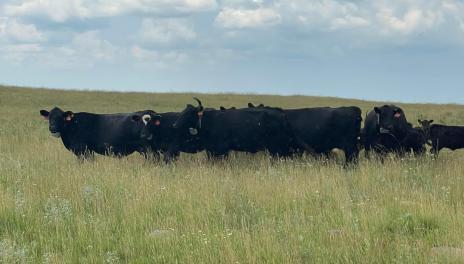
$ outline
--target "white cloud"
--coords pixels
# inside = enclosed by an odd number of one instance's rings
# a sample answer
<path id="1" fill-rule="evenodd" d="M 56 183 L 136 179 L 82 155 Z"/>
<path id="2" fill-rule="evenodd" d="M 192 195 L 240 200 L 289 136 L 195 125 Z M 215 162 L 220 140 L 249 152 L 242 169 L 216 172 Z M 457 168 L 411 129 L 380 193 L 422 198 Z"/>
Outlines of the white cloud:
<path id="1" fill-rule="evenodd" d="M 348 15 L 344 17 L 339 17 L 332 20 L 330 28 L 334 30 L 339 29 L 351 28 L 362 27 L 368 26 L 370 23 L 367 19 L 350 15 Z"/>
<path id="2" fill-rule="evenodd" d="M 69 54 L 74 54 L 81 58 L 88 58 L 92 60 L 99 61 L 111 60 L 115 57 L 117 50 L 109 41 L 100 38 L 100 33 L 97 31 L 89 31 L 87 32 L 75 34 L 71 43 L 70 47 L 62 47 L 68 49 L 67 52 Z"/>
<path id="3" fill-rule="evenodd" d="M 175 51 L 162 52 L 154 50 L 146 49 L 136 45 L 131 48 L 131 53 L 134 58 L 138 61 L 146 64 L 150 64 L 155 66 L 159 68 L 166 68 L 183 63 L 188 62 L 189 56 L 183 52 Z"/>
<path id="4" fill-rule="evenodd" d="M 407 11 L 402 17 L 398 17 L 394 15 L 391 9 L 386 8 L 379 11 L 376 15 L 381 27 L 382 31 L 385 33 L 397 32 L 403 34 L 408 34 L 414 31 L 419 30 L 423 31 L 438 25 L 441 20 L 439 12 L 428 11 L 424 11 L 419 9 L 412 9 Z"/>
<path id="5" fill-rule="evenodd" d="M 307 26 L 322 30 L 332 29 L 338 27 L 346 27 L 357 26 L 366 24 L 368 19 L 364 18 L 360 8 L 355 3 L 330 0 L 315 1 L 295 0 L 281 0 L 275 3 L 276 8 L 283 9 L 288 21 L 292 21 L 296 18 L 298 22 L 302 23 Z"/>
<path id="6" fill-rule="evenodd" d="M 173 42 L 182 41 L 188 41 L 196 38 L 196 34 L 192 27 L 182 20 L 176 19 L 143 19 L 142 24 L 139 34 L 141 38 L 144 42 L 164 44 L 169 44 Z"/>
<path id="7" fill-rule="evenodd" d="M 36 42 L 40 42 L 45 40 L 43 33 L 38 30 L 34 24 L 24 24 L 20 23 L 15 19 L 4 18 L 0 18 L 0 39 L 5 39 L 10 41 L 27 43 Z"/>
<path id="8" fill-rule="evenodd" d="M 278 24 L 281 22 L 281 15 L 273 9 L 268 8 L 246 9 L 242 9 L 224 8 L 218 15 L 216 19 L 216 23 L 225 28 L 253 28 L 270 26 Z"/>
<path id="9" fill-rule="evenodd" d="M 72 18 L 86 19 L 87 18 L 116 16 L 132 12 L 151 13 L 157 13 L 164 14 L 172 12 L 181 12 L 186 13 L 210 10 L 216 8 L 217 4 L 215 0 L 18 0 L 5 5 L 4 10 L 6 15 L 13 16 L 36 16 L 45 17 L 57 22 L 63 22 Z"/>
<path id="10" fill-rule="evenodd" d="M 262 6 L 265 4 L 266 0 L 222 0 L 221 3 L 222 7 L 225 8 L 229 7 L 230 8 L 249 8 Z"/>
<path id="11" fill-rule="evenodd" d="M 22 62 L 31 56 L 33 56 L 39 54 L 43 51 L 43 48 L 38 44 L 9 44 L 5 45 L 0 45 L 0 53 L 2 58 L 7 60 L 8 61 L 18 64 Z"/>
<path id="12" fill-rule="evenodd" d="M 455 0 L 380 0 L 372 1 L 308 0 L 219 0 L 219 9 L 216 0 L 3 0 L 0 9 L 0 44 L 3 53 L 8 53 L 10 58 L 17 61 L 37 59 L 39 55 L 48 59 L 55 57 L 56 64 L 93 66 L 100 62 L 123 63 L 129 60 L 139 63 L 153 63 L 165 67 L 170 64 L 189 60 L 202 54 L 210 55 L 209 59 L 221 62 L 239 56 L 244 59 L 261 54 L 281 56 L 313 56 L 324 52 L 342 54 L 351 49 L 393 45 L 407 45 L 416 41 L 444 44 L 464 44 L 464 2 Z M 194 12 L 212 11 L 200 19 Z M 103 34 L 121 45 L 117 46 L 102 38 Z M 207 24 L 211 15 L 216 17 L 212 24 L 218 27 Z M 70 23 L 65 26 L 48 22 L 50 21 Z M 259 31 L 242 30 L 259 27 Z M 108 19 L 90 20 L 97 17 L 112 18 Z M 187 43 L 194 44 L 185 49 Z"/>

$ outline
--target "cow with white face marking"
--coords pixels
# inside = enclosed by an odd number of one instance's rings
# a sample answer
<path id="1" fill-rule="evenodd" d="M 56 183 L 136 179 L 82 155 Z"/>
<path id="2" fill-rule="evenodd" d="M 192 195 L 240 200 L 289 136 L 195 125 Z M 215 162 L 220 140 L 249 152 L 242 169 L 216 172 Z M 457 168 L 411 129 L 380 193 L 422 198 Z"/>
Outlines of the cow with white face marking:
<path id="1" fill-rule="evenodd" d="M 78 113 L 74 113 L 71 111 L 64 111 L 55 106 L 51 111 L 43 110 L 40 111 L 41 116 L 49 122 L 49 130 L 53 136 L 61 139 L 66 148 L 80 158 L 87 158 L 95 153 L 103 155 L 109 155 L 124 156 L 136 152 L 146 155 L 149 153 L 149 145 L 147 141 L 139 138 L 145 126 L 142 118 L 146 113 L 155 113 L 149 110 L 130 113 L 106 114 L 98 114 L 82 112 Z"/>
<path id="2" fill-rule="evenodd" d="M 148 113 L 142 117 L 146 126 L 141 135 L 142 139 L 146 139 L 150 141 L 150 146 L 153 151 L 163 154 L 166 162 L 174 160 L 179 156 L 180 152 L 189 153 L 196 153 L 205 149 L 200 143 L 198 136 L 198 131 L 192 131 L 192 137 L 187 140 L 179 140 L 184 138 L 182 134 L 184 132 L 174 127 L 174 123 L 178 120 L 181 115 L 181 112 L 168 112 L 164 113 Z M 205 110 L 213 110 L 211 107 Z"/>
<path id="3" fill-rule="evenodd" d="M 198 103 L 198 107 L 188 104 L 184 110 L 172 126 L 173 130 L 174 139 L 165 156 L 166 161 L 171 160 L 172 154 L 177 152 L 188 146 L 197 151 L 206 150 L 209 157 L 215 159 L 228 157 L 227 156 L 230 151 L 235 151 L 251 153 L 255 153 L 261 151 L 267 151 L 273 156 L 287 157 L 291 154 L 294 141 L 301 142 L 296 139 L 291 130 L 284 112 L 279 108 L 266 107 L 253 109 L 246 108 L 238 109 L 225 109 L 219 110 L 204 108 L 199 99 L 194 98 Z M 303 149 L 307 145 L 301 145 Z"/>

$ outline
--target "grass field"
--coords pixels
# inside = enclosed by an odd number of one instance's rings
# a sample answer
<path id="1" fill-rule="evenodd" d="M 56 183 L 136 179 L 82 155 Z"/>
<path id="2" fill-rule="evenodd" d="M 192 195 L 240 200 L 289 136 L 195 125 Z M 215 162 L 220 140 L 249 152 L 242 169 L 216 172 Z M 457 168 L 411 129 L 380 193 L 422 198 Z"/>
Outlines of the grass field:
<path id="1" fill-rule="evenodd" d="M 421 263 L 464 262 L 464 152 L 443 151 L 435 161 L 431 157 L 398 159 L 390 157 L 382 163 L 375 159 L 368 160 L 362 157 L 358 168 L 345 170 L 338 159 L 328 161 L 306 158 L 277 161 L 262 155 L 233 155 L 226 161 L 213 163 L 206 161 L 206 154 L 184 155 L 174 164 L 151 163 L 136 154 L 120 159 L 99 156 L 92 162 L 79 163 L 57 138 L 52 138 L 38 111 L 58 106 L 65 110 L 105 113 L 153 109 L 160 112 L 182 110 L 186 103 L 192 103 L 192 94 L 115 93 L 62 91 L 0 87 L 0 263 Z M 364 117 L 367 110 L 384 103 L 328 98 L 296 96 L 288 97 L 220 94 L 216 95 L 198 95 L 206 106 L 245 106 L 249 101 L 290 108 L 320 106 L 356 105 L 362 108 Z M 464 124 L 464 106 L 452 105 L 398 104 L 405 110 L 408 120 L 415 122 L 419 116 L 447 124 Z"/>

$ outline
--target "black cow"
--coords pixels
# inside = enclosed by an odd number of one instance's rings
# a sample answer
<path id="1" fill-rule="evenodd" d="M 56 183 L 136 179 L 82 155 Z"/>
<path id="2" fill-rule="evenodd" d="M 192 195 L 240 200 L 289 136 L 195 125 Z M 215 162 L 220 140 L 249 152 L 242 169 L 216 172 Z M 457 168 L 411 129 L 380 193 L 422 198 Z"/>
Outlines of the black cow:
<path id="1" fill-rule="evenodd" d="M 226 110 L 227 110 L 227 108 L 223 106 L 220 106 L 220 110 L 223 110 L 221 111 Z M 236 107 L 230 107 L 232 108 L 228 108 L 231 109 L 236 109 Z"/>
<path id="2" fill-rule="evenodd" d="M 425 145 L 427 142 L 426 136 L 422 128 L 420 127 L 412 127 L 412 124 L 405 137 L 401 142 L 401 148 L 400 152 L 403 153 L 412 151 L 415 155 L 420 155 L 424 154 L 426 150 Z"/>
<path id="3" fill-rule="evenodd" d="M 359 154 L 359 142 L 361 122 L 362 120 L 361 113 L 361 109 L 352 105 L 351 107 L 341 107 L 335 108 L 325 107 L 294 109 L 283 109 L 284 112 L 295 136 L 303 141 L 307 148 L 313 150 L 312 154 L 327 155 L 335 148 L 342 149 L 345 153 L 347 163 L 356 162 Z M 263 108 L 263 104 L 256 106 L 251 103 L 247 103 L 249 108 Z M 298 146 L 294 146 L 298 153 L 304 152 L 304 149 L 298 148 Z"/>
<path id="4" fill-rule="evenodd" d="M 422 127 L 425 133 L 427 140 L 431 141 L 432 148 L 431 149 L 431 153 L 438 154 L 441 149 L 446 148 L 453 150 L 464 148 L 464 126 L 450 126 L 434 124 L 432 126 L 433 120 L 418 120 Z"/>
<path id="5" fill-rule="evenodd" d="M 224 110 L 204 109 L 200 101 L 196 98 L 199 105 L 195 107 L 189 104 L 180 115 L 179 119 L 175 122 L 174 127 L 177 131 L 176 135 L 177 139 L 168 151 L 165 160 L 169 160 L 173 153 L 180 150 L 181 146 L 192 144 L 195 148 L 207 150 L 209 156 L 215 158 L 226 157 L 230 151 L 240 151 L 254 153 L 260 151 L 267 150 L 272 156 L 286 156 L 290 155 L 292 145 L 295 140 L 287 120 L 285 114 L 281 109 L 268 107 L 252 109 L 230 109 Z"/>
<path id="6" fill-rule="evenodd" d="M 253 103 L 249 102 L 248 104 L 248 108 L 263 107 L 264 107 L 264 103 L 263 105 L 262 103 L 257 106 L 256 107 Z"/>
<path id="7" fill-rule="evenodd" d="M 152 112 L 150 110 L 131 113 L 107 114 L 98 114 L 82 112 L 78 113 L 74 113 L 70 111 L 64 111 L 56 107 L 49 112 L 45 110 L 40 110 L 40 114 L 49 122 L 49 129 L 52 135 L 56 137 L 61 137 L 62 141 L 66 148 L 82 159 L 92 157 L 94 152 L 103 155 L 112 155 L 121 156 L 128 155 L 136 151 L 146 155 L 149 151 L 147 142 L 140 138 L 140 134 L 145 127 L 141 117 L 145 114 Z"/>
<path id="8" fill-rule="evenodd" d="M 178 140 L 179 136 L 179 130 L 173 127 L 173 125 L 179 118 L 181 114 L 180 112 L 168 112 L 166 113 L 147 113 L 142 117 L 145 127 L 142 132 L 141 137 L 150 141 L 151 150 L 165 155 L 165 160 L 168 161 L 179 156 L 179 152 L 194 153 L 204 150 L 199 144 L 199 140 L 192 140 L 183 142 Z"/>
<path id="9" fill-rule="evenodd" d="M 425 150 L 424 146 L 426 141 L 424 133 L 418 128 L 413 128 L 411 124 L 407 121 L 404 111 L 400 107 L 393 105 L 385 105 L 380 107 L 374 107 L 374 110 L 370 111 L 367 116 L 364 125 L 362 136 L 366 153 L 367 155 L 370 151 L 374 151 L 379 154 L 384 154 L 390 152 L 401 154 L 412 151 L 416 154 L 422 154 Z"/>
<path id="10" fill-rule="evenodd" d="M 359 151 L 358 145 L 362 118 L 361 111 L 358 107 L 340 107 L 336 108 L 324 107 L 296 109 L 288 109 L 284 110 L 294 134 L 300 138 L 318 154 L 328 154 L 332 149 L 337 148 L 343 150 L 345 153 L 347 163 L 356 162 L 358 157 Z"/>

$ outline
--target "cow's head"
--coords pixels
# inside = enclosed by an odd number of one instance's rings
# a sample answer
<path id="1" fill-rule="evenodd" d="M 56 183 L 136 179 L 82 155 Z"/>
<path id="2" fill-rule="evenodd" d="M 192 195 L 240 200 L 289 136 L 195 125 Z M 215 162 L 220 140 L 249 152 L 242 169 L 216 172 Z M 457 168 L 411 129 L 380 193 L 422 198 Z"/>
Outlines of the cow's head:
<path id="1" fill-rule="evenodd" d="M 156 113 L 157 112 L 149 111 L 145 112 L 140 118 L 141 122 L 144 124 L 144 128 L 141 133 L 141 138 L 144 139 L 150 140 L 153 138 L 153 134 L 157 133 L 157 131 L 159 128 L 161 124 L 161 115 Z"/>
<path id="2" fill-rule="evenodd" d="M 407 131 L 409 127 L 408 123 L 405 116 L 404 112 L 401 108 L 394 105 L 385 105 L 381 107 L 373 107 L 376 114 L 378 129 L 381 134 L 392 134 L 396 136 L 404 136 Z"/>
<path id="3" fill-rule="evenodd" d="M 427 139 L 429 138 L 430 130 L 430 128 L 432 124 L 435 121 L 433 120 L 424 120 L 418 119 L 418 123 L 419 123 L 421 127 L 424 132 Z"/>
<path id="4" fill-rule="evenodd" d="M 74 113 L 70 111 L 66 111 L 66 112 L 57 107 L 54 107 L 50 112 L 46 110 L 40 110 L 40 113 L 43 118 L 49 122 L 49 129 L 51 133 L 54 137 L 59 137 L 61 136 L 61 132 L 69 125 L 73 122 L 74 117 Z"/>
<path id="5" fill-rule="evenodd" d="M 201 102 L 198 98 L 193 98 L 198 102 L 198 106 L 194 106 L 190 104 L 187 105 L 185 109 L 181 112 L 180 116 L 173 126 L 181 131 L 188 131 L 189 135 L 196 136 L 199 132 L 202 127 L 202 123 L 203 113 L 204 109 Z"/>

